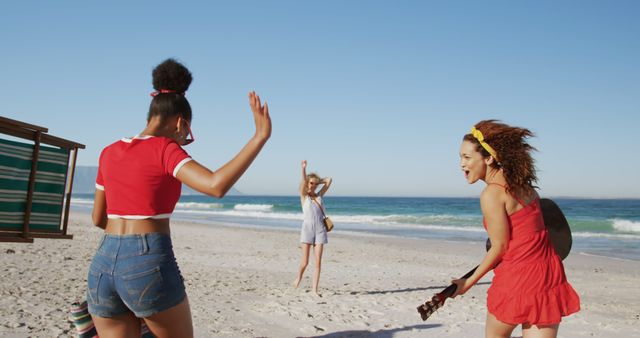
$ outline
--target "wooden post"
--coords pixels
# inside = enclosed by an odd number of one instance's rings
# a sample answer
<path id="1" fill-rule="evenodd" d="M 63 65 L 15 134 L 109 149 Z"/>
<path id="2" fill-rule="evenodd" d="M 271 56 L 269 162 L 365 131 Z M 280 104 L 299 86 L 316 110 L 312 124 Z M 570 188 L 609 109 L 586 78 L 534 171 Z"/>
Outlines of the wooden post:
<path id="1" fill-rule="evenodd" d="M 34 135 L 34 148 L 32 156 L 32 165 L 28 183 L 27 202 L 25 212 L 23 227 L 23 233 L 22 235 L 24 239 L 29 239 L 29 229 L 30 219 L 33 201 L 33 195 L 35 190 L 36 176 L 39 154 L 41 138 L 41 131 L 37 130 Z"/>
<path id="2" fill-rule="evenodd" d="M 65 191 L 65 201 L 63 215 L 64 213 L 63 220 L 63 229 L 62 234 L 65 235 L 67 234 L 67 229 L 70 206 L 71 193 L 73 186 L 73 181 L 76 162 L 77 156 L 78 148 L 74 148 L 71 152 L 72 152 L 72 163 L 70 171 L 67 176 L 67 180 L 71 183 L 68 184 L 68 191 Z M 67 188 L 65 185 L 65 189 Z"/>

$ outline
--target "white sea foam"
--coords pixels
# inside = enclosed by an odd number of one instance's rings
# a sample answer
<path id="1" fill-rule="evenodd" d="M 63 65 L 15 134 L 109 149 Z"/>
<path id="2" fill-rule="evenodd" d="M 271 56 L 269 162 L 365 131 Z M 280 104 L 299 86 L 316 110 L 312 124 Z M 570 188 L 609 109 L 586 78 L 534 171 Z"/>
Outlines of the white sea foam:
<path id="1" fill-rule="evenodd" d="M 273 209 L 273 205 L 269 204 L 237 204 L 234 206 L 234 210 L 253 211 L 269 211 Z"/>
<path id="2" fill-rule="evenodd" d="M 439 214 L 437 215 L 426 215 L 422 216 L 404 215 L 394 215 L 384 216 L 389 218 L 389 220 L 393 220 L 401 222 L 407 221 L 424 220 L 453 220 L 460 219 L 463 217 L 449 214 Z"/>
<path id="3" fill-rule="evenodd" d="M 632 259 L 630 259 L 615 257 L 604 255 L 595 254 L 583 252 L 577 252 L 581 255 L 595 257 L 601 257 L 609 259 L 631 262 L 636 261 Z"/>
<path id="4" fill-rule="evenodd" d="M 219 209 L 223 208 L 224 205 L 220 203 L 207 203 L 187 202 L 181 202 L 177 203 L 176 208 L 197 209 Z"/>
<path id="5" fill-rule="evenodd" d="M 361 215 L 332 215 L 331 218 L 337 224 L 345 224 L 349 223 L 353 224 L 374 225 L 378 227 L 385 226 L 393 228 L 398 227 L 423 230 L 457 231 L 468 232 L 482 232 L 486 231 L 480 226 L 474 227 L 443 225 L 437 223 L 427 224 L 405 223 L 400 223 L 389 221 L 389 216 Z M 303 221 L 303 213 L 268 212 L 257 210 L 196 210 L 176 209 L 174 213 L 205 215 L 212 216 L 237 217 L 263 219 L 275 219 Z"/>
<path id="6" fill-rule="evenodd" d="M 458 224 L 462 223 L 467 224 L 474 224 L 479 221 L 478 217 L 461 216 L 457 216 L 448 214 L 440 214 L 436 215 L 424 215 L 420 216 L 410 215 L 397 215 L 379 216 L 381 221 L 386 222 L 390 222 L 403 224 L 407 223 L 412 224 L 419 224 L 430 225 L 435 223 L 448 222 L 453 222 Z"/>
<path id="7" fill-rule="evenodd" d="M 402 227 L 423 230 L 453 231 L 468 232 L 478 233 L 482 233 L 487 232 L 481 226 L 476 227 L 462 226 L 440 225 L 434 224 L 435 225 L 412 224 L 402 224 Z"/>
<path id="8" fill-rule="evenodd" d="M 583 232 L 573 232 L 571 237 L 593 238 L 602 238 L 619 239 L 623 239 L 640 240 L 640 235 L 630 234 L 619 234 L 605 233 Z"/>
<path id="9" fill-rule="evenodd" d="M 470 218 L 462 217 L 446 214 L 422 216 L 391 214 L 393 215 L 370 215 L 366 214 L 356 215 L 339 215 L 329 213 L 334 222 L 370 225 L 378 225 L 397 226 L 437 230 L 485 231 L 481 228 L 443 225 L 449 222 L 458 220 L 467 224 L 473 224 L 477 221 Z M 232 210 L 225 210 L 222 203 L 179 202 L 176 206 L 174 212 L 178 212 L 192 214 L 213 215 L 237 217 L 295 220 L 303 220 L 302 213 L 288 212 L 273 212 L 274 205 L 270 204 L 235 204 Z M 93 199 L 72 198 L 72 204 L 79 206 L 93 206 Z"/>
<path id="10" fill-rule="evenodd" d="M 302 213 L 275 213 L 253 210 L 189 210 L 179 209 L 174 211 L 174 213 L 193 214 L 209 216 L 229 216 L 234 217 L 257 218 L 279 219 L 292 220 L 302 220 Z"/>
<path id="11" fill-rule="evenodd" d="M 468 227 L 451 225 L 442 225 L 442 221 L 450 221 L 455 220 L 464 221 L 460 217 L 456 217 L 449 215 L 418 216 L 404 215 L 331 215 L 331 219 L 338 222 L 365 224 L 378 224 L 393 225 L 407 227 L 435 227 L 453 229 L 457 229 L 461 228 L 468 229 L 476 229 L 472 227 Z M 466 224 L 474 224 L 473 220 L 463 222 Z"/>
<path id="12" fill-rule="evenodd" d="M 616 231 L 627 232 L 636 233 L 640 233 L 640 222 L 636 222 L 628 220 L 622 219 L 612 219 L 611 222 L 613 223 L 613 227 Z"/>
<path id="13" fill-rule="evenodd" d="M 176 204 L 176 208 L 193 209 L 219 209 L 223 208 L 223 204 L 219 203 L 208 203 L 186 202 L 180 202 Z M 93 206 L 93 199 L 75 198 L 71 198 L 71 205 L 82 206 Z"/>
<path id="14" fill-rule="evenodd" d="M 83 206 L 92 206 L 94 201 L 93 200 L 93 199 L 72 198 L 71 199 L 71 203 L 72 205 Z"/>

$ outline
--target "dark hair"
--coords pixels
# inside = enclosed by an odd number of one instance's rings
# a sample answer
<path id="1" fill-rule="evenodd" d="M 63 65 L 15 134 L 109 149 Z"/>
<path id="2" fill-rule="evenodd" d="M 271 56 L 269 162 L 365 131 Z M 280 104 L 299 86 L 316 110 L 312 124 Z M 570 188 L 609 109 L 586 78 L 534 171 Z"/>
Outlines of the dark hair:
<path id="1" fill-rule="evenodd" d="M 192 121 L 192 112 L 191 107 L 185 95 L 192 81 L 192 76 L 189 70 L 185 66 L 173 59 L 169 58 L 154 68 L 152 73 L 154 89 L 158 92 L 153 98 L 150 105 L 147 121 L 155 116 L 159 116 L 163 122 L 166 117 L 179 116 L 184 118 L 188 121 Z"/>
<path id="2" fill-rule="evenodd" d="M 529 130 L 524 128 L 514 127 L 501 123 L 496 120 L 485 120 L 477 123 L 474 127 L 482 133 L 484 137 L 484 141 L 496 151 L 497 157 L 492 165 L 494 168 L 502 168 L 510 192 L 523 192 L 531 188 L 538 188 L 534 185 L 537 181 L 535 162 L 530 153 L 537 150 L 524 140 L 535 135 Z M 464 141 L 468 141 L 475 144 L 478 151 L 485 157 L 491 156 L 487 150 L 482 147 L 477 139 L 471 134 L 466 134 L 463 138 Z"/>

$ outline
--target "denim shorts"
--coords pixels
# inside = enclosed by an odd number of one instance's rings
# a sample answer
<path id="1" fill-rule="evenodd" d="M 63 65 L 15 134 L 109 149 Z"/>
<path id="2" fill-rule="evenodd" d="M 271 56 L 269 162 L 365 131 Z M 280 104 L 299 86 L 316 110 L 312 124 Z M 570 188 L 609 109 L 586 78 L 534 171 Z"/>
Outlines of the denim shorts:
<path id="1" fill-rule="evenodd" d="M 89 313 L 101 317 L 113 317 L 130 311 L 140 318 L 147 317 L 177 305 L 185 299 L 186 294 L 183 280 L 173 253 L 170 235 L 158 233 L 123 235 L 104 234 L 89 268 L 87 298 Z"/>

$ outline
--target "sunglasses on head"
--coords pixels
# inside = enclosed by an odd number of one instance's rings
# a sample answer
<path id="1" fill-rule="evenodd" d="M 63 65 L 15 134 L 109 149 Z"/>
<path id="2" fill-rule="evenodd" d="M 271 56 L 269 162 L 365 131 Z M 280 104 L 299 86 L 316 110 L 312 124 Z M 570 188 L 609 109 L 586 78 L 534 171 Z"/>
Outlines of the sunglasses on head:
<path id="1" fill-rule="evenodd" d="M 184 140 L 182 145 L 185 146 L 190 144 L 194 142 L 195 140 L 195 139 L 192 132 L 190 127 L 190 123 L 188 121 L 184 120 L 186 122 L 186 126 L 188 131 L 188 138 L 187 138 Z"/>

